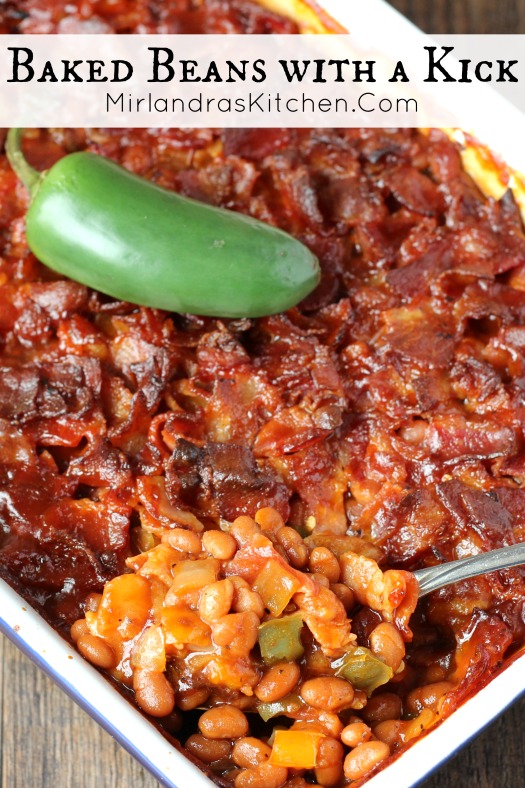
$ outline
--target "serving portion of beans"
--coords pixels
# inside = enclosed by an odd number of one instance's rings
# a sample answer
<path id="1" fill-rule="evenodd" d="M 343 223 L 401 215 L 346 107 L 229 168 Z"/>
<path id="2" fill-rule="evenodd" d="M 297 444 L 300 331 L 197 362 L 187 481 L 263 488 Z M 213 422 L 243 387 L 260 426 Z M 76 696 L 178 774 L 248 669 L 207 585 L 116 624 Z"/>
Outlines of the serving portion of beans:
<path id="1" fill-rule="evenodd" d="M 130 572 L 107 583 L 101 596 L 90 599 L 85 618 L 75 622 L 70 632 L 82 655 L 134 690 L 137 703 L 146 713 L 159 718 L 182 712 L 191 715 L 202 709 L 186 738 L 186 749 L 212 772 L 239 788 L 300 788 L 313 784 L 333 788 L 364 778 L 381 765 L 414 728 L 414 721 L 402 719 L 405 714 L 415 715 L 424 728 L 437 721 L 443 698 L 454 685 L 444 680 L 426 688 L 413 686 L 406 664 L 406 645 L 411 635 L 407 622 L 417 600 L 408 573 L 390 569 L 386 575 L 368 554 L 368 546 L 355 537 L 338 537 L 333 551 L 327 546 L 326 534 L 304 538 L 269 507 L 252 518 L 243 516 L 219 530 L 158 528 L 153 546 L 127 561 Z M 357 613 L 356 633 L 348 616 Z"/>

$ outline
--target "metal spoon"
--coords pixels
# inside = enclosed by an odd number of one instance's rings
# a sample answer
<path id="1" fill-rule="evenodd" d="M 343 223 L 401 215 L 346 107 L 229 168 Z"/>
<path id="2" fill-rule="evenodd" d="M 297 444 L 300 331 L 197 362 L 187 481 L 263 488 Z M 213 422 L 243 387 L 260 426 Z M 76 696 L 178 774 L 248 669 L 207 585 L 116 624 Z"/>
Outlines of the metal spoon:
<path id="1" fill-rule="evenodd" d="M 414 574 L 419 584 L 419 598 L 433 591 L 459 581 L 490 572 L 515 566 L 525 563 L 525 543 L 519 543 L 474 556 L 415 571 Z"/>

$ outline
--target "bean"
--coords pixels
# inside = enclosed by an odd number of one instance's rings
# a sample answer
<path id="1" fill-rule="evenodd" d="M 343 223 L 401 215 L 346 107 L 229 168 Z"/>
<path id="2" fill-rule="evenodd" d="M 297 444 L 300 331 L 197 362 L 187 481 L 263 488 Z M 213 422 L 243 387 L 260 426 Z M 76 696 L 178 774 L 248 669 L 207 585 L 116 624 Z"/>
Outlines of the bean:
<path id="1" fill-rule="evenodd" d="M 331 712 L 324 711 L 320 711 L 317 717 L 324 731 L 330 736 L 334 738 L 339 738 L 343 728 L 343 724 L 337 715 Z"/>
<path id="2" fill-rule="evenodd" d="M 418 715 L 405 723 L 406 727 L 403 729 L 404 737 L 404 741 L 408 742 L 412 739 L 419 736 L 422 731 L 434 724 L 436 720 L 436 713 L 429 708 L 424 708 Z"/>
<path id="3" fill-rule="evenodd" d="M 307 719 L 305 720 L 296 720 L 290 729 L 297 730 L 306 730 L 323 734 L 333 738 L 339 739 L 341 733 L 343 729 L 343 725 L 338 716 L 330 712 L 322 711 L 315 715 L 315 723 L 308 719 L 309 716 L 311 719 L 311 712 L 307 709 L 303 711 Z"/>
<path id="4" fill-rule="evenodd" d="M 418 714 L 425 708 L 436 710 L 439 701 L 445 693 L 449 691 L 455 686 L 452 682 L 446 681 L 441 681 L 417 688 L 411 691 L 406 698 L 406 710 L 411 714 Z"/>
<path id="5" fill-rule="evenodd" d="M 318 584 L 325 588 L 329 588 L 330 587 L 330 583 L 328 579 L 324 574 L 320 573 L 315 573 L 310 576 L 318 583 Z"/>
<path id="6" fill-rule="evenodd" d="M 202 545 L 200 536 L 196 532 L 181 528 L 175 528 L 162 535 L 162 542 L 168 544 L 175 549 L 179 550 L 184 553 L 195 555 L 199 554 L 202 550 Z"/>
<path id="7" fill-rule="evenodd" d="M 266 703 L 271 703 L 280 699 L 290 693 L 297 683 L 300 677 L 300 668 L 296 663 L 290 662 L 286 662 L 277 664 L 269 668 L 265 673 L 254 691 L 257 698 Z"/>
<path id="8" fill-rule="evenodd" d="M 307 565 L 309 553 L 308 548 L 304 541 L 295 529 L 287 526 L 282 526 L 276 533 L 277 540 L 285 550 L 290 563 L 294 568 L 301 569 Z"/>
<path id="9" fill-rule="evenodd" d="M 380 723 L 373 728 L 373 733 L 376 738 L 386 743 L 392 751 L 400 743 L 405 741 L 404 734 L 406 728 L 409 723 L 398 719 L 399 720 L 386 720 Z"/>
<path id="10" fill-rule="evenodd" d="M 241 612 L 252 611 L 261 619 L 266 611 L 260 594 L 252 590 L 244 580 L 242 584 L 234 584 L 234 594 L 232 607 L 235 612 Z M 236 580 L 241 580 L 241 578 L 236 578 Z"/>
<path id="11" fill-rule="evenodd" d="M 183 711 L 189 711 L 203 705 L 208 699 L 211 691 L 207 688 L 202 687 L 182 691 L 177 694 L 177 706 Z"/>
<path id="12" fill-rule="evenodd" d="M 340 742 L 331 737 L 327 737 L 320 740 L 316 766 L 314 771 L 316 780 L 319 785 L 329 788 L 340 783 L 343 773 L 343 765 L 344 751 Z"/>
<path id="13" fill-rule="evenodd" d="M 76 644 L 79 651 L 86 659 L 96 666 L 107 670 L 116 666 L 117 662 L 115 653 L 111 646 L 106 641 L 99 637 L 91 634 L 88 632 L 81 635 L 78 639 Z"/>
<path id="14" fill-rule="evenodd" d="M 344 775 L 349 780 L 356 780 L 364 777 L 372 771 L 375 767 L 389 756 L 390 752 L 388 745 L 381 741 L 371 741 L 359 745 L 349 753 L 347 755 L 344 762 Z"/>
<path id="15" fill-rule="evenodd" d="M 137 703 L 146 713 L 156 717 L 164 717 L 169 715 L 173 711 L 175 704 L 175 693 L 173 688 L 163 673 L 144 670 L 136 670 L 133 677 L 133 686 Z"/>
<path id="16" fill-rule="evenodd" d="M 258 636 L 258 629 L 260 621 L 257 615 L 251 611 L 231 614 L 221 617 L 212 627 L 212 634 L 215 645 L 222 647 L 228 647 L 230 654 L 234 656 L 240 656 L 247 655 L 256 644 Z"/>
<path id="17" fill-rule="evenodd" d="M 310 572 L 315 573 L 320 573 L 326 576 L 330 583 L 337 583 L 340 576 L 340 566 L 338 561 L 334 554 L 326 547 L 315 547 L 310 554 L 309 563 Z"/>
<path id="18" fill-rule="evenodd" d="M 262 530 L 271 531 L 275 532 L 285 524 L 282 517 L 278 511 L 271 507 L 264 507 L 259 509 L 255 515 L 255 522 L 259 525 Z"/>
<path id="19" fill-rule="evenodd" d="M 198 722 L 199 731 L 207 738 L 212 739 L 237 739 L 246 736 L 249 730 L 248 721 L 245 714 L 239 709 L 234 706 L 228 704 L 224 704 L 212 708 L 202 714 Z"/>
<path id="20" fill-rule="evenodd" d="M 296 720 L 291 729 L 296 730 L 309 730 L 314 732 L 321 733 L 332 738 L 339 739 L 343 726 L 338 716 L 330 712 L 319 711 L 318 714 L 312 715 L 311 710 L 307 708 L 303 710 L 304 719 Z M 315 716 L 315 722 L 311 721 L 313 716 Z"/>
<path id="21" fill-rule="evenodd" d="M 236 741 L 232 753 L 232 758 L 234 763 L 238 766 L 244 768 L 256 767 L 259 763 L 269 760 L 271 753 L 271 748 L 265 743 L 259 739 L 252 737 L 244 737 Z"/>
<path id="22" fill-rule="evenodd" d="M 371 631 L 369 638 L 371 651 L 396 672 L 400 666 L 405 656 L 405 647 L 404 642 L 399 632 L 393 624 L 386 622 L 382 622 Z"/>
<path id="23" fill-rule="evenodd" d="M 258 533 L 260 533 L 260 529 L 252 518 L 245 516 L 239 516 L 232 524 L 230 532 L 240 547 L 250 544 L 254 536 Z"/>
<path id="24" fill-rule="evenodd" d="M 300 694 L 303 700 L 311 706 L 318 709 L 334 712 L 338 712 L 351 706 L 354 695 L 354 690 L 351 684 L 344 679 L 335 677 L 321 677 L 306 681 L 301 688 Z"/>
<path id="25" fill-rule="evenodd" d="M 372 732 L 369 726 L 362 722 L 355 722 L 346 726 L 341 733 L 341 741 L 346 745 L 352 748 L 356 747 L 360 744 L 367 741 L 371 738 Z"/>
<path id="26" fill-rule="evenodd" d="M 232 750 L 232 745 L 230 741 L 226 740 L 216 739 L 216 740 L 207 738 L 200 734 L 193 734 L 186 742 L 185 746 L 195 757 L 208 764 L 223 759 L 229 758 Z"/>
<path id="27" fill-rule="evenodd" d="M 253 697 L 248 696 L 241 693 L 240 695 L 236 696 L 235 701 L 235 706 L 240 709 L 244 711 L 246 710 L 253 711 Z M 217 702 L 220 703 L 224 702 L 223 698 L 220 691 L 216 693 Z M 212 705 L 211 703 L 208 705 Z"/>
<path id="28" fill-rule="evenodd" d="M 436 683 L 446 679 L 447 671 L 443 666 L 438 663 L 433 663 L 426 668 L 425 675 L 425 680 L 429 683 Z"/>
<path id="29" fill-rule="evenodd" d="M 402 703 L 400 697 L 393 693 L 386 692 L 370 698 L 362 712 L 362 716 L 366 722 L 372 726 L 384 720 L 396 719 L 401 716 Z"/>
<path id="30" fill-rule="evenodd" d="M 204 621 L 211 623 L 225 616 L 229 613 L 233 599 L 234 589 L 233 585 L 229 579 L 225 579 L 208 584 L 201 593 L 199 603 L 199 614 Z"/>
<path id="31" fill-rule="evenodd" d="M 76 644 L 78 640 L 82 635 L 89 633 L 89 630 L 86 619 L 79 619 L 75 621 L 71 627 L 70 632 L 71 638 Z"/>
<path id="32" fill-rule="evenodd" d="M 275 766 L 264 761 L 257 766 L 244 770 L 237 775 L 234 782 L 235 788 L 281 788 L 287 780 L 288 771 L 285 767 Z"/>
<path id="33" fill-rule="evenodd" d="M 330 585 L 332 591 L 338 598 L 341 602 L 347 613 L 349 613 L 355 606 L 355 598 L 353 593 L 351 589 L 344 584 L 340 583 L 334 583 Z"/>
<path id="34" fill-rule="evenodd" d="M 202 544 L 204 549 L 211 555 L 220 560 L 231 560 L 235 554 L 237 549 L 237 543 L 231 534 L 216 530 L 205 531 L 202 537 Z"/>

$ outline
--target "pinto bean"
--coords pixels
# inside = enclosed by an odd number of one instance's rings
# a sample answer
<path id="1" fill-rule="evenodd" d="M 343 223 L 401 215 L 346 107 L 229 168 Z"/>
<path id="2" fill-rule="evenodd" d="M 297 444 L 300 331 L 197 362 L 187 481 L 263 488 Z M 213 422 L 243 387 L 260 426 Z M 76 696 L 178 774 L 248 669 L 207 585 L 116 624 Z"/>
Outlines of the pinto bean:
<path id="1" fill-rule="evenodd" d="M 258 633 L 258 629 L 260 621 L 257 615 L 251 611 L 246 612 L 229 614 L 221 618 L 213 625 L 212 629 L 213 639 L 215 644 L 220 647 L 228 647 L 232 655 L 239 656 L 247 655 L 254 646 L 257 641 Z"/>
<path id="2" fill-rule="evenodd" d="M 247 735 L 249 728 L 247 717 L 242 711 L 234 706 L 228 704 L 224 704 L 212 708 L 202 714 L 198 722 L 199 729 L 203 736 L 210 739 L 238 739 Z"/>
<path id="3" fill-rule="evenodd" d="M 277 540 L 285 550 L 288 559 L 290 563 L 294 568 L 301 569 L 305 567 L 308 561 L 309 551 L 307 546 L 302 538 L 295 529 L 287 526 L 282 526 L 276 533 Z"/>
<path id="4" fill-rule="evenodd" d="M 369 699 L 368 703 L 362 712 L 362 716 L 366 722 L 372 726 L 384 720 L 393 719 L 397 719 L 401 716 L 402 702 L 399 696 L 393 693 L 384 692 Z"/>
<path id="5" fill-rule="evenodd" d="M 249 768 L 257 766 L 260 763 L 269 760 L 271 753 L 271 748 L 264 742 L 259 739 L 252 737 L 243 737 L 235 742 L 232 753 L 233 762 L 238 766 L 242 768 Z"/>
<path id="6" fill-rule="evenodd" d="M 371 738 L 372 732 L 369 726 L 362 722 L 355 722 L 346 726 L 341 733 L 341 741 L 346 745 L 352 748 L 356 747 L 360 744 L 367 741 Z"/>
<path id="7" fill-rule="evenodd" d="M 255 515 L 255 521 L 263 531 L 273 531 L 275 532 L 284 525 L 283 519 L 279 512 L 271 507 L 264 507 L 259 509 Z"/>
<path id="8" fill-rule="evenodd" d="M 175 704 L 175 693 L 173 688 L 163 673 L 160 673 L 144 669 L 135 671 L 133 678 L 133 686 L 137 703 L 147 714 L 156 717 L 166 717 L 173 711 Z"/>
<path id="9" fill-rule="evenodd" d="M 327 788 L 339 784 L 343 775 L 343 764 L 344 752 L 342 744 L 334 738 L 327 737 L 320 740 L 316 766 L 314 772 L 318 784 Z"/>
<path id="10" fill-rule="evenodd" d="M 338 712 L 346 708 L 350 708 L 354 697 L 354 690 L 351 684 L 344 679 L 336 677 L 319 677 L 307 681 L 302 685 L 300 693 L 303 700 L 311 706 L 318 709 L 333 712 Z"/>
<path id="11" fill-rule="evenodd" d="M 288 774 L 288 770 L 283 767 L 277 766 L 264 762 L 255 767 L 243 770 L 236 776 L 234 782 L 235 788 L 281 788 L 286 781 Z"/>
<path id="12" fill-rule="evenodd" d="M 340 566 L 338 561 L 334 554 L 326 547 L 320 546 L 313 549 L 310 554 L 309 563 L 310 572 L 322 574 L 326 576 L 330 583 L 337 583 L 340 576 Z"/>
<path id="13" fill-rule="evenodd" d="M 204 588 L 201 594 L 199 602 L 199 612 L 202 619 L 206 622 L 211 623 L 225 616 L 229 613 L 233 599 L 234 591 L 233 585 L 229 579 L 225 579 L 211 583 Z"/>
<path id="14" fill-rule="evenodd" d="M 439 702 L 445 693 L 449 691 L 455 686 L 452 682 L 446 681 L 440 681 L 417 688 L 411 691 L 408 695 L 406 701 L 406 707 L 408 712 L 412 714 L 418 714 L 425 708 L 436 710 Z"/>
<path id="15" fill-rule="evenodd" d="M 405 647 L 404 642 L 399 632 L 393 624 L 386 622 L 382 622 L 373 629 L 369 637 L 371 651 L 396 672 L 400 666 L 405 656 Z"/>
<path id="16" fill-rule="evenodd" d="M 290 693 L 300 679 L 300 667 L 296 663 L 290 662 L 286 663 L 279 663 L 269 668 L 265 673 L 254 691 L 257 698 L 266 703 L 270 703 L 278 700 Z"/>
<path id="17" fill-rule="evenodd" d="M 116 666 L 117 662 L 115 653 L 112 647 L 103 639 L 88 632 L 86 632 L 78 637 L 76 644 L 79 651 L 86 659 L 96 666 L 107 670 Z"/>
<path id="18" fill-rule="evenodd" d="M 167 543 L 172 547 L 184 553 L 196 555 L 202 551 L 201 537 L 193 531 L 181 528 L 174 528 L 163 535 L 162 540 L 163 543 Z"/>
<path id="19" fill-rule="evenodd" d="M 210 694 L 210 689 L 203 687 L 180 691 L 177 695 L 177 706 L 183 711 L 189 711 L 203 705 L 207 700 Z"/>
<path id="20" fill-rule="evenodd" d="M 331 583 L 330 588 L 334 594 L 338 597 L 346 611 L 348 613 L 354 608 L 355 604 L 355 598 L 353 593 L 351 589 L 347 586 L 341 583 Z"/>
<path id="21" fill-rule="evenodd" d="M 357 780 L 363 778 L 368 774 L 378 765 L 389 756 L 390 750 L 387 744 L 381 741 L 369 741 L 359 745 L 346 756 L 344 763 L 344 775 L 349 780 Z"/>
<path id="22" fill-rule="evenodd" d="M 196 757 L 205 763 L 210 763 L 220 760 L 229 758 L 232 750 L 232 743 L 228 740 L 207 738 L 201 734 L 194 734 L 186 741 L 185 748 Z"/>
<path id="23" fill-rule="evenodd" d="M 211 530 L 205 532 L 202 536 L 202 544 L 204 549 L 215 558 L 222 560 L 231 560 L 235 554 L 237 547 L 237 543 L 231 534 L 216 530 Z"/>
<path id="24" fill-rule="evenodd" d="M 89 630 L 86 619 L 79 619 L 72 624 L 70 631 L 71 637 L 74 642 L 77 643 L 80 637 L 85 634 L 89 633 Z"/>

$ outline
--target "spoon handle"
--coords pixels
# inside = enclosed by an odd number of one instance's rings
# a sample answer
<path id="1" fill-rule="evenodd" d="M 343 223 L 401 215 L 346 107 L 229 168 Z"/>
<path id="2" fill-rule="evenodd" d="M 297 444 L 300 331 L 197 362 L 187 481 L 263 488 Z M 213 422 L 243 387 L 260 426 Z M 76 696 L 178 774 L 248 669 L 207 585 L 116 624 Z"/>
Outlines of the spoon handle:
<path id="1" fill-rule="evenodd" d="M 525 542 L 514 545 L 508 546 L 482 554 L 415 571 L 414 574 L 419 584 L 419 598 L 437 589 L 462 580 L 497 570 L 525 564 Z"/>

